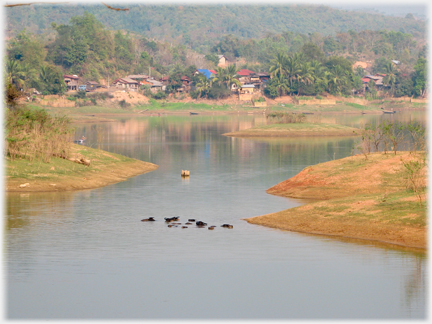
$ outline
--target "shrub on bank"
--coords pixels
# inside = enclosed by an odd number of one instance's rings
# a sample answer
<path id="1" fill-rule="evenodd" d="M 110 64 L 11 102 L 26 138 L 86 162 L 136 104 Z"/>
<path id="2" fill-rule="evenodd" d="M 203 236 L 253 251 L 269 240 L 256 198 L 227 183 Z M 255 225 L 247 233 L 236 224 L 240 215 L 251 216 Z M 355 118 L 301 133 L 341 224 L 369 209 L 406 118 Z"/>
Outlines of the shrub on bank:
<path id="1" fill-rule="evenodd" d="M 291 123 L 301 123 L 305 121 L 307 117 L 303 114 L 298 114 L 283 112 L 272 112 L 267 114 L 267 120 L 268 118 L 270 124 L 275 123 L 284 123 L 282 124 Z"/>
<path id="2" fill-rule="evenodd" d="M 31 161 L 37 159 L 47 162 L 54 156 L 66 156 L 70 153 L 71 135 L 73 131 L 70 126 L 70 120 L 66 116 L 58 117 L 49 115 L 47 111 L 42 109 L 34 110 L 27 108 L 19 108 L 15 110 L 7 110 L 6 115 L 5 153 L 13 160 L 17 158 L 23 158 Z"/>

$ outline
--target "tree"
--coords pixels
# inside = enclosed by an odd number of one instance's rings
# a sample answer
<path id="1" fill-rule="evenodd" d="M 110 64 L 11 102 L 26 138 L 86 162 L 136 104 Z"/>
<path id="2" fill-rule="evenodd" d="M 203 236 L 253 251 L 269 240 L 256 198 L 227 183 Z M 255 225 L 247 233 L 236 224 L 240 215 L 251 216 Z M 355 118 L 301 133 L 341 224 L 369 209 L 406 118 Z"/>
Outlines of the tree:
<path id="1" fill-rule="evenodd" d="M 282 52 L 278 52 L 275 58 L 271 61 L 271 65 L 269 70 L 271 77 L 277 77 L 286 76 L 287 74 L 288 57 L 283 53 Z"/>
<path id="2" fill-rule="evenodd" d="M 50 94 L 60 94 L 66 92 L 66 85 L 65 85 L 62 71 L 58 67 L 51 65 L 45 65 L 41 67 L 39 75 L 41 82 L 42 89 L 39 90 L 46 91 Z"/>
<path id="3" fill-rule="evenodd" d="M 325 56 L 321 49 L 315 44 L 311 43 L 307 43 L 302 46 L 301 51 L 304 55 L 306 59 L 306 60 L 310 61 L 315 60 L 321 62 L 324 60 Z"/>
<path id="4" fill-rule="evenodd" d="M 424 97 L 426 95 L 427 89 L 427 62 L 425 58 L 419 58 L 417 61 L 416 65 L 414 66 L 415 72 L 413 76 L 414 88 L 414 93 L 418 96 Z"/>
<path id="5" fill-rule="evenodd" d="M 345 86 L 348 82 L 347 73 L 341 66 L 337 65 L 336 66 L 330 69 L 329 81 L 329 85 L 332 91 L 338 94 L 341 94 L 343 86 Z"/>
<path id="6" fill-rule="evenodd" d="M 290 82 L 290 89 L 292 95 L 293 89 L 293 81 L 298 79 L 298 77 L 301 72 L 301 66 L 300 64 L 302 56 L 296 53 L 292 56 L 287 57 L 286 72 L 287 76 Z"/>
<path id="7" fill-rule="evenodd" d="M 218 86 L 225 85 L 226 89 L 231 89 L 232 84 L 236 84 L 237 86 L 241 86 L 241 84 L 237 78 L 238 76 L 236 71 L 236 67 L 235 65 L 231 65 L 225 68 L 218 67 L 216 70 L 217 74 L 217 76 L 212 79 L 212 83 L 213 85 L 217 84 Z"/>
<path id="8" fill-rule="evenodd" d="M 298 94 L 300 94 L 301 90 L 301 84 L 306 85 L 312 85 L 315 80 L 314 73 L 314 69 L 311 65 L 310 62 L 306 62 L 303 64 L 301 64 L 300 72 L 298 76 L 299 86 L 298 90 Z"/>
<path id="9" fill-rule="evenodd" d="M 388 62 L 384 67 L 384 70 L 386 74 L 386 75 L 383 79 L 383 83 L 386 85 L 390 86 L 390 92 L 393 96 L 396 82 L 396 71 L 392 62 Z"/>
<path id="10" fill-rule="evenodd" d="M 212 85 L 212 84 L 211 80 L 208 80 L 204 75 L 200 75 L 198 76 L 199 80 L 196 84 L 196 87 L 199 92 L 197 99 L 201 97 L 202 93 L 207 99 L 209 91 Z"/>
<path id="11" fill-rule="evenodd" d="M 373 73 L 385 73 L 385 66 L 392 63 L 392 62 L 384 57 L 378 57 L 374 62 L 372 69 Z"/>

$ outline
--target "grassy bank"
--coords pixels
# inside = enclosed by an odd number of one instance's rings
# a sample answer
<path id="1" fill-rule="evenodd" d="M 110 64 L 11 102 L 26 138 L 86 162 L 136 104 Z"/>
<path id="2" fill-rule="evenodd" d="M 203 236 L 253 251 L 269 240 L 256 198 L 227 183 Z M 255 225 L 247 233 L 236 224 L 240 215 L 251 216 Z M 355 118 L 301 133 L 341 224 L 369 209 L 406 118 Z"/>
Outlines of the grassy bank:
<path id="1" fill-rule="evenodd" d="M 263 125 L 239 131 L 222 134 L 226 136 L 241 137 L 276 137 L 280 136 L 289 137 L 314 136 L 352 136 L 357 134 L 358 129 L 342 125 L 319 123 L 309 123 L 304 122 L 304 123 L 273 124 L 267 125 Z"/>
<path id="2" fill-rule="evenodd" d="M 246 219 L 249 223 L 298 232 L 345 237 L 383 242 L 413 248 L 426 249 L 427 221 L 426 196 L 424 192 L 420 195 L 422 202 L 421 204 L 418 193 L 408 190 L 406 184 L 407 173 L 402 161 L 410 161 L 420 159 L 419 155 L 414 155 L 407 152 L 399 152 L 396 156 L 392 154 L 375 153 L 370 155 L 367 160 L 362 156 L 355 156 L 316 165 L 306 168 L 293 178 L 286 180 L 267 190 L 268 193 L 288 197 L 321 200 L 309 204 L 275 213 Z M 426 185 L 426 177 L 424 169 L 421 176 L 424 185 Z"/>
<path id="3" fill-rule="evenodd" d="M 88 189 L 92 189 L 127 180 L 128 178 L 157 169 L 157 165 L 129 158 L 124 156 L 95 149 L 80 145 L 73 144 L 71 149 L 70 158 L 84 158 L 91 161 L 90 166 L 86 166 L 69 160 L 56 157 L 52 158 L 49 164 L 41 161 L 31 161 L 23 159 L 16 159 L 12 161 L 8 158 L 5 164 L 6 168 L 5 172 L 6 178 L 6 191 L 11 192 L 17 192 L 36 191 L 40 192 L 49 191 L 62 191 Z"/>

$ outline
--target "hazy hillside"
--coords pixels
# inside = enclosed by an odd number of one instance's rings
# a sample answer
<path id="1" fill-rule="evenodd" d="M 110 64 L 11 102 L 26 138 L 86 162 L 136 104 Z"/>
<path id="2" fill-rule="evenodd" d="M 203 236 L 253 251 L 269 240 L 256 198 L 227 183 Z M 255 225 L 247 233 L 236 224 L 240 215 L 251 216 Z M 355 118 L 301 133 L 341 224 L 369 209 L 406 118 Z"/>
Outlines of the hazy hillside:
<path id="1" fill-rule="evenodd" d="M 305 34 L 318 32 L 324 35 L 334 35 L 339 32 L 370 30 L 390 30 L 413 34 L 417 38 L 425 38 L 426 25 L 424 21 L 411 18 L 391 17 L 377 14 L 340 10 L 324 6 L 300 5 L 273 5 L 269 6 L 221 5 L 202 6 L 198 5 L 164 5 L 122 4 L 115 5 L 110 3 L 114 7 L 129 8 L 129 11 L 117 11 L 111 10 L 102 5 L 52 5 L 46 4 L 6 8 L 7 26 L 7 36 L 13 36 L 24 28 L 31 32 L 39 34 L 51 31 L 51 22 L 67 24 L 72 16 L 81 15 L 86 11 L 90 12 L 109 29 L 120 29 L 129 30 L 149 37 L 185 45 L 202 52 L 207 52 L 214 43 L 225 35 L 232 34 L 240 38 L 260 38 L 270 33 L 297 32 Z"/>

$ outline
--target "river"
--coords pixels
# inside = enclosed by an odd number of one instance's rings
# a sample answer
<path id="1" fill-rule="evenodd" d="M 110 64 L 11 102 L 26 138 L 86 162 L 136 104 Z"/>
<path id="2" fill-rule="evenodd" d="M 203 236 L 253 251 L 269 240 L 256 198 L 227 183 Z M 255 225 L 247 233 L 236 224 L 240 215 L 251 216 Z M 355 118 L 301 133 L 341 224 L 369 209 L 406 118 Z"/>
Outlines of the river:
<path id="1" fill-rule="evenodd" d="M 109 123 L 76 125 L 76 137 L 87 136 L 86 145 L 117 153 L 159 165 L 158 170 L 103 188 L 76 192 L 7 194 L 5 202 L 6 218 L 4 240 L 6 319 L 180 319 L 263 319 L 425 319 L 426 313 L 427 254 L 362 241 L 347 240 L 282 231 L 249 224 L 242 219 L 274 212 L 301 205 L 303 201 L 269 195 L 264 190 L 293 176 L 307 166 L 352 155 L 355 138 L 244 139 L 225 137 L 220 134 L 266 123 L 263 115 L 201 116 L 162 116 L 119 119 Z M 342 115 L 310 116 L 322 121 L 357 126 L 364 122 L 382 118 L 423 119 L 423 114 L 417 113 L 390 115 Z M 218 226 L 212 231 L 194 226 L 168 228 L 163 217 L 179 216 L 182 224 L 191 218 Z M 180 173 L 186 169 L 191 171 L 190 178 L 181 178 Z M 156 222 L 140 222 L 146 217 L 154 217 Z M 233 224 L 233 229 L 219 227 L 225 223 Z"/>

